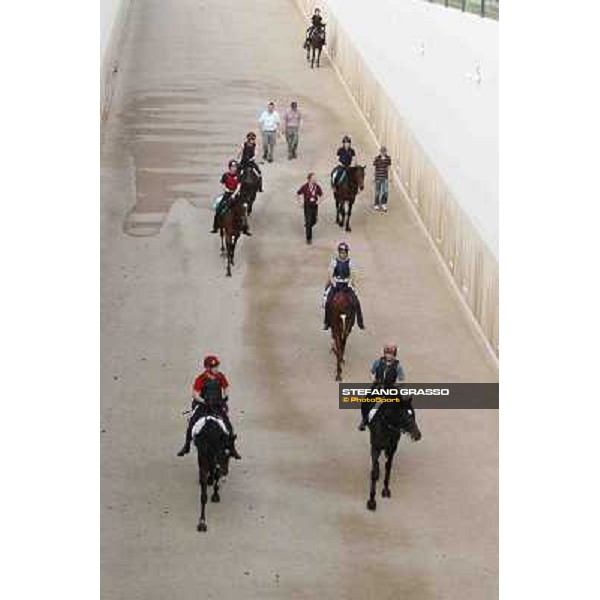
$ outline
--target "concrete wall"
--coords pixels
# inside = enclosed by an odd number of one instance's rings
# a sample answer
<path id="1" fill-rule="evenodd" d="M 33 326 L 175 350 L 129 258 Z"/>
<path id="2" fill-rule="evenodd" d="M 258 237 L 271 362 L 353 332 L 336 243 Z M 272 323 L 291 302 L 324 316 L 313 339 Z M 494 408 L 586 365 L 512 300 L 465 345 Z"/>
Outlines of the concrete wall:
<path id="1" fill-rule="evenodd" d="M 321 8 L 328 26 L 328 54 L 379 142 L 387 144 L 395 161 L 395 181 L 420 220 L 458 293 L 493 352 L 498 353 L 498 22 L 416 0 L 297 0 L 301 10 L 311 14 L 315 5 Z"/>
<path id="2" fill-rule="evenodd" d="M 111 34 L 114 28 L 123 0 L 101 0 L 100 5 L 100 43 L 101 61 L 103 62 L 105 57 Z"/>
<path id="3" fill-rule="evenodd" d="M 128 22 L 134 0 L 100 0 L 100 50 L 101 62 L 100 66 L 101 84 L 100 109 L 101 121 L 105 119 L 108 113 L 118 74 L 120 52 L 127 29 Z"/>

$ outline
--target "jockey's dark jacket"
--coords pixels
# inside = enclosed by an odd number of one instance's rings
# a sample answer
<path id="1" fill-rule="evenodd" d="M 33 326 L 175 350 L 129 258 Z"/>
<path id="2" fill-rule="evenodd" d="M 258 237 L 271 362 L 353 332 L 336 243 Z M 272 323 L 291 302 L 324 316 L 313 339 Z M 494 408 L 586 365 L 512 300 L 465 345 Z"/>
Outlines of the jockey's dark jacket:
<path id="1" fill-rule="evenodd" d="M 204 384 L 201 394 L 201 396 L 204 400 L 208 402 L 219 403 L 223 401 L 222 390 L 221 382 L 217 379 L 207 379 Z"/>
<path id="2" fill-rule="evenodd" d="M 256 145 L 245 142 L 243 146 L 241 162 L 245 163 L 253 159 L 255 155 Z"/>
<path id="3" fill-rule="evenodd" d="M 398 360 L 394 359 L 390 364 L 386 362 L 383 356 L 379 361 L 379 363 L 375 371 L 375 384 L 382 385 L 388 387 L 393 387 L 397 381 L 399 373 L 403 375 L 402 369 Z"/>
<path id="4" fill-rule="evenodd" d="M 350 279 L 350 264 L 349 259 L 343 260 L 336 258 L 336 264 L 333 271 L 333 276 L 337 278 L 344 279 Z"/>

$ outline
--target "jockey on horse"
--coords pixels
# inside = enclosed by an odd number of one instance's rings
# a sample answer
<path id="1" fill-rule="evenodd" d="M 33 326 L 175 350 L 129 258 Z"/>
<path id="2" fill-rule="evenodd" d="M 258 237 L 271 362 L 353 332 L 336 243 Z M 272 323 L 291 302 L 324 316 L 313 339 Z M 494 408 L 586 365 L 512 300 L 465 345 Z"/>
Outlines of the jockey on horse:
<path id="1" fill-rule="evenodd" d="M 331 173 L 331 183 L 334 188 L 338 187 L 345 177 L 348 177 L 348 168 L 354 164 L 355 162 L 356 153 L 354 149 L 351 145 L 351 139 L 348 135 L 344 135 L 342 142 L 342 146 L 337 150 L 338 163 Z"/>
<path id="2" fill-rule="evenodd" d="M 240 176 L 245 170 L 249 168 L 255 172 L 259 180 L 258 192 L 263 192 L 262 183 L 262 173 L 255 160 L 257 135 L 253 132 L 249 132 L 246 137 L 246 139 L 239 150 L 238 157 L 240 160 L 239 167 L 240 165 Z"/>
<path id="3" fill-rule="evenodd" d="M 305 50 L 307 48 L 309 43 L 309 39 L 312 33 L 316 29 L 321 29 L 323 34 L 323 45 L 327 44 L 326 43 L 325 38 L 325 24 L 322 19 L 319 8 L 315 8 L 314 13 L 311 19 L 311 26 L 307 29 L 306 33 L 306 37 L 304 45 Z"/>
<path id="4" fill-rule="evenodd" d="M 324 295 L 325 313 L 324 328 L 326 331 L 330 326 L 330 308 L 331 302 L 335 294 L 339 291 L 344 291 L 349 293 L 356 311 L 357 321 L 359 329 L 364 329 L 364 326 L 361 306 L 354 289 L 354 278 L 352 272 L 352 262 L 349 256 L 349 247 L 345 242 L 341 242 L 338 246 L 338 256 L 333 259 L 330 265 L 330 269 L 329 276 Z"/>
<path id="5" fill-rule="evenodd" d="M 218 199 L 215 205 L 215 213 L 213 221 L 213 227 L 210 233 L 218 233 L 219 229 L 219 220 L 222 215 L 228 211 L 233 201 L 240 189 L 241 183 L 239 177 L 239 166 L 237 160 L 230 160 L 228 166 L 228 171 L 223 174 L 220 181 L 222 185 L 224 193 Z M 247 219 L 245 219 L 241 231 L 246 235 L 250 235 Z"/>
<path id="6" fill-rule="evenodd" d="M 227 413 L 227 407 L 229 383 L 224 374 L 216 369 L 220 364 L 218 357 L 210 355 L 205 357 L 203 364 L 205 370 L 197 377 L 193 386 L 192 414 L 189 420 L 186 432 L 185 444 L 177 454 L 179 457 L 184 456 L 190 452 L 194 426 L 201 418 L 211 414 L 221 419 L 229 432 L 229 455 L 237 459 L 242 459 L 235 447 L 236 436 Z"/>
<path id="7" fill-rule="evenodd" d="M 373 376 L 373 384 L 378 388 L 393 388 L 397 382 L 402 382 L 405 378 L 404 371 L 397 357 L 397 345 L 389 343 L 384 346 L 383 352 L 383 356 L 373 362 L 371 373 Z M 371 419 L 379 408 L 378 404 L 374 406 L 363 402 L 361 406 L 362 420 L 358 427 L 359 431 L 364 431 L 370 420 L 369 415 L 373 409 L 375 412 L 371 414 Z"/>

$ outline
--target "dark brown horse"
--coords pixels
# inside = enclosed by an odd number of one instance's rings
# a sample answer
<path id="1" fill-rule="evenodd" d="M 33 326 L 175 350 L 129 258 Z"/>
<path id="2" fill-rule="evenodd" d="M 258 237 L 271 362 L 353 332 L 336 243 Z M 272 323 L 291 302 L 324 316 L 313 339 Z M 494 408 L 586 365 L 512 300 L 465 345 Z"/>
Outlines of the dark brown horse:
<path id="1" fill-rule="evenodd" d="M 370 432 L 371 462 L 372 460 L 370 494 L 367 503 L 367 508 L 372 511 L 376 510 L 376 486 L 380 475 L 379 458 L 383 451 L 386 457 L 382 497 L 387 498 L 391 497 L 389 484 L 393 460 L 401 435 L 406 432 L 415 441 L 421 440 L 421 433 L 417 424 L 414 410 L 412 406 L 412 397 L 397 402 L 383 403 L 375 412 L 374 416 L 370 416 L 368 425 Z"/>
<path id="2" fill-rule="evenodd" d="M 334 187 L 334 195 L 336 203 L 336 223 L 341 227 L 345 227 L 345 231 L 351 232 L 350 219 L 354 202 L 358 193 L 364 189 L 365 171 L 366 166 L 356 166 L 348 167 L 346 176 Z"/>
<path id="3" fill-rule="evenodd" d="M 320 59 L 325 40 L 325 30 L 324 26 L 312 27 L 304 47 L 307 49 L 307 61 L 310 61 L 311 68 L 314 68 L 315 60 L 319 69 L 320 65 Z"/>
<path id="4" fill-rule="evenodd" d="M 216 503 L 220 502 L 219 486 L 220 477 L 227 475 L 228 471 L 229 456 L 227 452 L 228 444 L 228 434 L 223 421 L 210 415 L 202 417 L 197 424 L 199 432 L 194 435 L 193 440 L 197 450 L 198 460 L 200 492 L 200 516 L 197 528 L 199 532 L 207 531 L 205 511 L 208 498 L 208 487 L 213 486 L 212 502 Z"/>
<path id="5" fill-rule="evenodd" d="M 234 264 L 234 255 L 237 242 L 240 236 L 243 223 L 245 216 L 245 207 L 239 194 L 230 200 L 229 208 L 217 218 L 217 223 L 220 231 L 221 245 L 221 256 L 227 258 L 226 275 L 231 277 L 231 268 Z"/>
<path id="6" fill-rule="evenodd" d="M 247 215 L 249 216 L 252 212 L 253 205 L 255 201 L 259 187 L 259 176 L 252 167 L 247 167 L 243 169 L 240 180 L 241 184 L 240 190 L 240 194 L 242 201 L 246 206 Z"/>
<path id="7" fill-rule="evenodd" d="M 332 345 L 331 351 L 336 355 L 336 381 L 342 381 L 342 366 L 344 363 L 344 355 L 347 340 L 356 320 L 355 308 L 350 293 L 348 289 L 343 288 L 334 293 L 329 310 L 331 311 L 331 317 L 330 321 L 331 325 Z"/>

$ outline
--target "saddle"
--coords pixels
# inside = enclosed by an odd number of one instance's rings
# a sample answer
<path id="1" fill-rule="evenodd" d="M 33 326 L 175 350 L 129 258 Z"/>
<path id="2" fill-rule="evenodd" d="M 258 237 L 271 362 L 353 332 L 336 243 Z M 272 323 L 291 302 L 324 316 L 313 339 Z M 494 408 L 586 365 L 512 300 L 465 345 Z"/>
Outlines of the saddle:
<path id="1" fill-rule="evenodd" d="M 226 435 L 230 435 L 223 420 L 219 417 L 213 414 L 206 414 L 198 419 L 198 420 L 194 425 L 192 429 L 192 436 L 194 437 L 198 435 L 202 430 L 206 424 L 210 421 L 216 422 Z"/>
<path id="2" fill-rule="evenodd" d="M 228 195 L 226 198 L 224 194 L 217 199 L 216 206 L 216 213 L 217 217 L 221 217 L 225 215 L 231 208 L 234 202 L 237 198 L 237 196 Z"/>
<path id="3" fill-rule="evenodd" d="M 333 187 L 339 187 L 348 177 L 347 169 L 339 165 L 332 170 L 331 177 L 331 183 Z"/>

